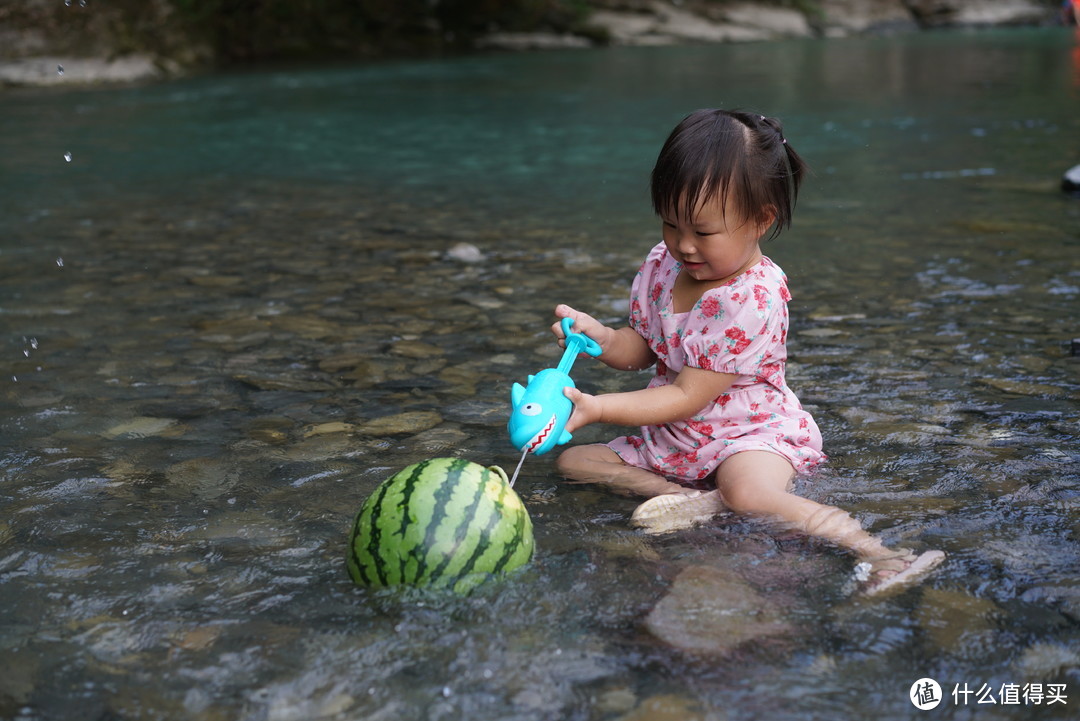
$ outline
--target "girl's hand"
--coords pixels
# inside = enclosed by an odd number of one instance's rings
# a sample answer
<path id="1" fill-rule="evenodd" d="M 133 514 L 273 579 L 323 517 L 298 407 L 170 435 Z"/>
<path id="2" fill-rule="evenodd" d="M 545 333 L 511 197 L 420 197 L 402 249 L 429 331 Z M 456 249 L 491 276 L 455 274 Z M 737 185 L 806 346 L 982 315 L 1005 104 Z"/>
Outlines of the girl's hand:
<path id="1" fill-rule="evenodd" d="M 606 351 L 610 342 L 610 335 L 614 332 L 610 328 L 604 325 L 588 314 L 574 309 L 562 303 L 555 308 L 555 314 L 560 320 L 552 325 L 552 331 L 559 339 L 559 346 L 565 348 L 565 335 L 561 329 L 561 318 L 571 318 L 574 322 L 572 328 L 573 332 L 583 333 L 598 343 L 602 350 Z"/>
<path id="2" fill-rule="evenodd" d="M 572 332 L 584 333 L 599 345 L 602 352 L 598 359 L 610 367 L 620 370 L 639 370 L 651 367 L 657 358 L 644 339 L 629 326 L 613 329 L 605 325 L 589 315 L 561 303 L 555 309 L 555 314 L 560 320 L 552 325 L 552 331 L 559 340 L 559 346 L 565 348 L 565 336 L 561 327 L 561 319 L 568 318 L 573 320 Z"/>
<path id="3" fill-rule="evenodd" d="M 564 395 L 574 404 L 574 408 L 566 424 L 566 430 L 571 433 L 584 426 L 600 421 L 602 413 L 602 403 L 599 397 L 584 393 L 578 389 L 569 386 L 564 389 Z"/>

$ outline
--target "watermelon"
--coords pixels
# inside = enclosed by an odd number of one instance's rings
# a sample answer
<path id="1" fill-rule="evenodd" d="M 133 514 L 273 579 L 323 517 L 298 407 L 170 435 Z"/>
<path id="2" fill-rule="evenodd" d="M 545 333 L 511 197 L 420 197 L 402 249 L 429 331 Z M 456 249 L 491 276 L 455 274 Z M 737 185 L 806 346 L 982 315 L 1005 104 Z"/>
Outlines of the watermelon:
<path id="1" fill-rule="evenodd" d="M 460 593 L 468 592 L 486 578 L 509 571 L 527 563 L 533 555 L 534 541 L 531 519 L 519 497 L 510 486 L 505 472 L 497 466 L 485 467 L 463 459 L 435 458 L 408 466 L 379 485 L 357 513 L 350 535 L 347 565 L 350 576 L 359 585 L 378 588 L 403 584 L 448 588 Z"/>

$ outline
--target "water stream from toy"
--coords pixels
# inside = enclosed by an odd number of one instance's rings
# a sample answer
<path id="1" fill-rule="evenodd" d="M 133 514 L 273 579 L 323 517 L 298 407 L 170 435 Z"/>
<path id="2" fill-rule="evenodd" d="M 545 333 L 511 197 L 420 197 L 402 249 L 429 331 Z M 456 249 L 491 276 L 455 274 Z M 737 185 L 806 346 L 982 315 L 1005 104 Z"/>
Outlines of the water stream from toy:
<path id="1" fill-rule="evenodd" d="M 513 487 L 516 481 L 526 457 L 529 452 L 528 448 L 524 449 L 520 458 L 517 464 L 509 483 L 510 486 Z"/>

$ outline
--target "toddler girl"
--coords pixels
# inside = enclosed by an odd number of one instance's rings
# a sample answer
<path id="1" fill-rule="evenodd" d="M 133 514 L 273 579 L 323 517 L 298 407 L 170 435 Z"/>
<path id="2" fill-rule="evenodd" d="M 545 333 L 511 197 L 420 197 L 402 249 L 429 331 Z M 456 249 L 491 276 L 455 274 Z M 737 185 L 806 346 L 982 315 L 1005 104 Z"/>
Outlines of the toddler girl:
<path id="1" fill-rule="evenodd" d="M 671 530 L 673 520 L 684 525 L 710 518 L 723 508 L 780 522 L 853 551 L 861 561 L 858 570 L 873 593 L 910 581 L 940 563 L 945 554 L 933 550 L 917 556 L 907 549 L 889 550 L 843 511 L 792 494 L 793 478 L 824 462 L 819 429 L 785 382 L 788 289 L 783 271 L 760 251 L 760 242 L 790 226 L 792 211 L 807 167 L 782 134 L 781 122 L 760 115 L 720 110 L 700 110 L 687 117 L 670 133 L 651 175 L 652 204 L 662 223 L 663 241 L 652 249 L 633 281 L 628 327 L 613 329 L 566 305 L 558 305 L 555 314 L 574 319 L 574 328 L 596 340 L 602 348 L 601 360 L 614 369 L 637 370 L 655 366 L 655 374 L 645 390 L 593 396 L 569 387 L 565 392 L 575 406 L 567 431 L 598 422 L 640 426 L 640 435 L 619 437 L 605 445 L 572 446 L 557 459 L 558 471 L 573 481 L 606 484 L 620 491 L 652 497 L 634 511 L 632 522 L 656 530 Z M 559 321 L 552 331 L 563 337 Z"/>

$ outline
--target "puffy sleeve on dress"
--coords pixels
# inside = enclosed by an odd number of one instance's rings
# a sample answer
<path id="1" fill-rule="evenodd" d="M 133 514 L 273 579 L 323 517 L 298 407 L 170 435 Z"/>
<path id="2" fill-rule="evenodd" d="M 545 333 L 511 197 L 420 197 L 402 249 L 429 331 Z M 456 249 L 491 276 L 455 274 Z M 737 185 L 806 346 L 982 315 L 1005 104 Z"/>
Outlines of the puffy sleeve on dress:
<path id="1" fill-rule="evenodd" d="M 766 272 L 767 268 L 751 272 L 736 283 L 709 290 L 691 312 L 684 329 L 682 344 L 686 354 L 686 366 L 753 377 L 772 382 L 777 375 L 782 384 L 782 365 L 786 358 L 785 346 L 788 322 L 787 305 L 788 295 L 783 275 Z"/>
<path id="2" fill-rule="evenodd" d="M 651 251 L 639 269 L 632 283 L 630 300 L 629 325 L 640 335 L 647 339 L 650 337 L 649 317 L 659 317 L 658 308 L 649 308 L 648 305 L 658 306 L 661 301 L 662 292 L 660 268 L 666 252 L 664 244 L 659 242 Z"/>

